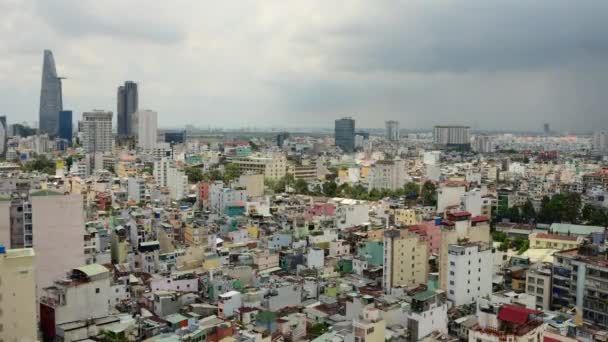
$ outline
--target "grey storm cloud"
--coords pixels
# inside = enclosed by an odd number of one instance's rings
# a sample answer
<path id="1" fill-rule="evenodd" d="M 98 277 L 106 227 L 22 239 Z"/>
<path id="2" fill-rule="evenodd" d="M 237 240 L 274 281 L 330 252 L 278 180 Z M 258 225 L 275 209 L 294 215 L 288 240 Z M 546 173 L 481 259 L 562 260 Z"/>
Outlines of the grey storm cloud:
<path id="1" fill-rule="evenodd" d="M 523 70 L 548 67 L 583 61 L 600 61 L 608 57 L 608 2 L 552 0 L 546 1 L 491 1 L 471 0 L 473 1 L 418 2 L 417 6 L 404 1 L 398 6 L 388 6 L 376 16 L 371 16 L 342 28 L 335 33 L 337 38 L 319 46 L 336 53 L 334 65 L 338 68 L 358 72 L 366 71 L 427 72 L 453 72 Z"/>
<path id="2" fill-rule="evenodd" d="M 111 38 L 140 40 L 163 44 L 169 44 L 176 43 L 183 39 L 185 35 L 177 25 L 156 20 L 157 18 L 146 15 L 144 8 L 131 7 L 128 1 L 124 1 L 118 12 L 104 10 L 104 1 L 42 0 L 38 0 L 35 5 L 39 15 L 51 28 L 63 34 L 74 36 L 106 36 Z"/>
<path id="3" fill-rule="evenodd" d="M 608 127 L 608 98 L 603 94 L 608 85 L 608 1 L 590 0 L 444 0 L 373 1 L 359 0 L 336 2 L 319 0 L 297 1 L 200 1 L 178 0 L 171 2 L 135 0 L 130 1 L 42 0 L 31 2 L 0 0 L 0 9 L 4 15 L 0 33 L 0 93 L 0 113 L 36 121 L 42 49 L 53 48 L 59 72 L 68 76 L 64 91 L 64 102 L 77 112 L 97 108 L 114 109 L 116 86 L 128 78 L 140 82 L 141 106 L 159 111 L 161 126 L 189 125 L 234 127 L 254 123 L 261 126 L 292 127 L 300 125 L 331 127 L 335 117 L 347 114 L 356 118 L 359 127 L 382 127 L 384 120 L 395 119 L 402 121 L 402 127 L 427 128 L 440 123 L 468 124 L 480 129 L 539 129 L 544 121 L 561 130 L 588 130 Z"/>

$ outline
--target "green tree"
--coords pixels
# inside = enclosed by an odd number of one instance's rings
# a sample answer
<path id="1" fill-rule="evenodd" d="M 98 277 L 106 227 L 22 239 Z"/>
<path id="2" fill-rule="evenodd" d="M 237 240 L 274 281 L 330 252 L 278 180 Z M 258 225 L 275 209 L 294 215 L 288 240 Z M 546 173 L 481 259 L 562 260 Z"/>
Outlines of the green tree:
<path id="1" fill-rule="evenodd" d="M 308 192 L 308 183 L 303 179 L 299 179 L 295 181 L 294 186 L 293 186 L 296 193 L 301 194 L 307 194 Z"/>
<path id="2" fill-rule="evenodd" d="M 404 185 L 403 190 L 405 196 L 409 199 L 416 199 L 419 197 L 420 193 L 420 185 L 414 182 L 409 182 Z"/>
<path id="3" fill-rule="evenodd" d="M 34 159 L 26 162 L 24 166 L 23 165 L 23 170 L 27 172 L 31 172 L 36 171 L 52 175 L 55 174 L 56 169 L 55 162 L 49 159 L 44 155 L 40 155 Z"/>
<path id="4" fill-rule="evenodd" d="M 533 205 L 531 201 L 528 199 L 521 208 L 521 217 L 523 222 L 528 223 L 536 219 L 536 213 Z"/>
<path id="5" fill-rule="evenodd" d="M 512 222 L 516 222 L 517 223 L 521 222 L 521 217 L 520 210 L 518 206 L 514 206 L 510 208 L 509 209 L 508 216 Z"/>
<path id="6" fill-rule="evenodd" d="M 426 181 L 423 185 L 420 193 L 420 197 L 421 197 L 423 205 L 427 205 L 428 206 L 437 204 L 436 203 L 436 188 L 435 184 L 431 181 Z"/>
<path id="7" fill-rule="evenodd" d="M 192 167 L 186 167 L 185 170 L 184 170 L 189 182 L 192 183 L 197 183 L 203 180 L 204 178 L 202 170 L 200 168 Z"/>
<path id="8" fill-rule="evenodd" d="M 328 181 L 324 183 L 322 188 L 323 192 L 324 195 L 330 197 L 335 197 L 337 193 L 337 187 L 338 187 L 335 181 L 331 180 L 333 181 Z"/>
<path id="9" fill-rule="evenodd" d="M 311 339 L 317 338 L 325 333 L 329 330 L 329 326 L 326 324 L 322 323 L 318 323 L 313 325 L 310 329 L 309 334 Z"/>
<path id="10" fill-rule="evenodd" d="M 490 234 L 492 235 L 492 240 L 496 242 L 506 242 L 508 238 L 506 233 L 499 231 L 494 231 Z"/>
<path id="11" fill-rule="evenodd" d="M 223 180 L 227 183 L 228 183 L 238 178 L 241 174 L 240 168 L 237 164 L 231 163 L 229 163 L 225 165 L 224 169 L 224 173 Z"/>

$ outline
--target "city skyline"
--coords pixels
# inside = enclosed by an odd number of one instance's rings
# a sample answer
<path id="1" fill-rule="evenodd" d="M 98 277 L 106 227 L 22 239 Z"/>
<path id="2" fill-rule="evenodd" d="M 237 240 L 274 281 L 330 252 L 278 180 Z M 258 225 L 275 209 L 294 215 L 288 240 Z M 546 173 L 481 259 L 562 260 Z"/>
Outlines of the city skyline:
<path id="1" fill-rule="evenodd" d="M 573 7 L 566 1 L 543 1 L 532 4 L 495 3 L 491 6 L 482 1 L 467 1 L 463 6 L 414 1 L 395 6 L 356 1 L 344 12 L 334 5 L 314 1 L 287 9 L 278 4 L 247 2 L 235 10 L 226 4 L 192 3 L 192 7 L 158 3 L 148 9 L 147 15 L 132 22 L 121 20 L 111 14 L 124 13 L 130 5 L 114 2 L 99 4 L 63 2 L 34 2 L 20 6 L 3 4 L 9 29 L 2 31 L 7 50 L 0 59 L 1 99 L 9 122 L 36 119 L 40 75 L 39 54 L 43 49 L 52 48 L 62 73 L 71 79 L 64 86 L 65 106 L 78 114 L 94 108 L 114 111 L 117 84 L 129 79 L 139 81 L 142 106 L 158 111 L 160 127 L 175 127 L 174 122 L 205 127 L 210 120 L 219 127 L 240 127 L 247 125 L 330 127 L 335 118 L 350 114 L 362 127 L 383 127 L 385 120 L 399 120 L 404 128 L 429 128 L 438 123 L 470 125 L 474 129 L 536 130 L 544 122 L 551 122 L 556 131 L 572 130 L 581 131 L 608 126 L 605 114 L 606 101 L 601 91 L 608 82 L 606 40 L 608 4 L 601 2 L 584 2 Z M 27 33 L 17 31 L 17 23 L 26 21 L 33 23 Z M 470 22 L 470 14 L 485 16 L 488 20 Z M 313 13 L 318 17 L 314 22 L 307 20 Z M 236 29 L 229 23 L 240 22 Z"/>

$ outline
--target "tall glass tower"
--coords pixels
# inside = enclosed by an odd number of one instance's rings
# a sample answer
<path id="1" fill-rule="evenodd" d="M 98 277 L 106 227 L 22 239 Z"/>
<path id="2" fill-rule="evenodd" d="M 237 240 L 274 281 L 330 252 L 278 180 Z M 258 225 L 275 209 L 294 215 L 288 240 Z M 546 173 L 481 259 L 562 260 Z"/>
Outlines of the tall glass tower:
<path id="1" fill-rule="evenodd" d="M 47 133 L 50 135 L 56 135 L 58 132 L 59 112 L 63 109 L 62 104 L 62 90 L 61 79 L 57 75 L 55 63 L 53 55 L 50 50 L 44 50 L 42 77 L 39 114 L 39 127 L 40 133 Z"/>
<path id="2" fill-rule="evenodd" d="M 136 127 L 134 128 L 133 115 L 138 109 L 138 84 L 132 81 L 126 81 L 124 85 L 118 87 L 117 96 L 117 132 L 119 137 L 134 136 Z"/>
<path id="3" fill-rule="evenodd" d="M 346 117 L 341 119 L 335 120 L 335 145 L 340 148 L 345 152 L 350 153 L 354 151 L 355 147 L 355 120 L 349 117 Z"/>

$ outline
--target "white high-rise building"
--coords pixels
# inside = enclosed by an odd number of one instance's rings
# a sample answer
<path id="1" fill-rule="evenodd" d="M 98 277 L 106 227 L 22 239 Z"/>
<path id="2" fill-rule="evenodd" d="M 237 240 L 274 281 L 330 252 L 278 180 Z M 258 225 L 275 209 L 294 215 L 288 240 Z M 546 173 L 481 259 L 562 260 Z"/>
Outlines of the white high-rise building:
<path id="1" fill-rule="evenodd" d="M 157 143 L 158 119 L 158 113 L 154 111 L 150 110 L 139 110 L 136 115 L 137 116 L 138 124 L 137 134 L 138 138 L 138 146 L 144 150 L 151 150 L 155 148 Z"/>
<path id="2" fill-rule="evenodd" d="M 188 179 L 184 171 L 175 166 L 171 160 L 167 158 L 162 158 L 162 159 L 154 161 L 154 165 L 153 174 L 157 185 L 163 187 L 169 188 L 171 199 L 175 200 L 184 198 L 188 192 Z"/>
<path id="3" fill-rule="evenodd" d="M 495 152 L 496 149 L 494 140 L 492 137 L 484 135 L 478 135 L 474 137 L 472 149 L 476 152 L 481 153 L 491 153 Z"/>
<path id="4" fill-rule="evenodd" d="M 371 169 L 369 184 L 369 190 L 378 189 L 385 189 L 396 190 L 404 186 L 410 178 L 407 173 L 407 166 L 405 160 L 395 159 L 397 160 L 383 161 L 385 160 L 377 161 L 376 163 Z"/>
<path id="5" fill-rule="evenodd" d="M 593 137 L 593 149 L 597 151 L 603 152 L 608 151 L 608 131 L 604 130 L 600 130 L 602 131 L 598 131 L 594 132 Z"/>
<path id="6" fill-rule="evenodd" d="M 167 178 L 168 176 L 168 170 L 171 164 L 171 160 L 167 158 L 163 158 L 154 161 L 153 175 L 155 179 L 157 185 L 162 187 L 166 187 L 168 182 Z"/>
<path id="7" fill-rule="evenodd" d="M 494 249 L 486 244 L 480 243 L 465 243 L 467 244 L 450 245 L 448 249 L 448 259 L 449 263 L 448 270 L 448 299 L 453 303 L 453 307 L 476 302 L 478 298 L 490 295 L 492 292 L 492 274 L 494 254 Z"/>
<path id="8" fill-rule="evenodd" d="M 95 110 L 91 112 L 84 112 L 83 115 L 82 125 L 83 137 L 83 146 L 86 153 L 101 152 L 110 152 L 112 149 L 113 138 L 112 133 L 112 120 L 113 114 L 111 111 Z"/>
<path id="9" fill-rule="evenodd" d="M 169 189 L 171 199 L 178 200 L 184 198 L 188 193 L 188 179 L 184 171 L 172 165 L 168 170 L 167 175 L 167 185 Z"/>
<path id="10" fill-rule="evenodd" d="M 145 199 L 145 195 L 146 189 L 145 182 L 142 178 L 130 177 L 128 179 L 127 188 L 128 194 L 128 198 L 137 202 L 143 201 Z"/>
<path id="11" fill-rule="evenodd" d="M 470 146 L 470 127 L 466 126 L 435 126 L 433 136 L 435 144 L 440 145 L 447 147 L 455 147 Z"/>
<path id="12" fill-rule="evenodd" d="M 399 127 L 399 123 L 398 121 L 390 120 L 391 121 L 386 121 L 386 138 L 391 141 L 398 141 L 400 137 Z"/>

